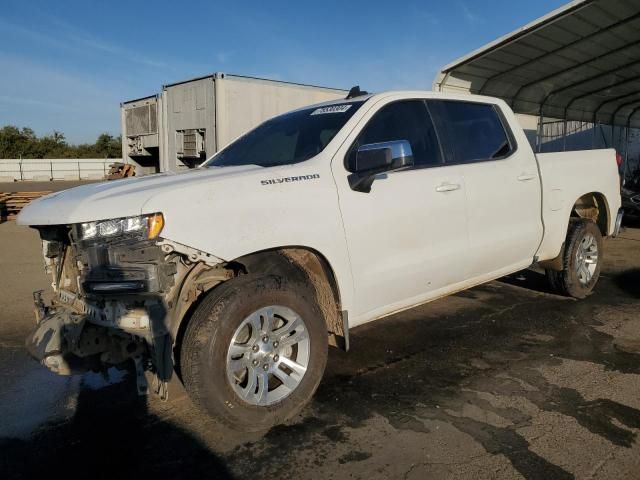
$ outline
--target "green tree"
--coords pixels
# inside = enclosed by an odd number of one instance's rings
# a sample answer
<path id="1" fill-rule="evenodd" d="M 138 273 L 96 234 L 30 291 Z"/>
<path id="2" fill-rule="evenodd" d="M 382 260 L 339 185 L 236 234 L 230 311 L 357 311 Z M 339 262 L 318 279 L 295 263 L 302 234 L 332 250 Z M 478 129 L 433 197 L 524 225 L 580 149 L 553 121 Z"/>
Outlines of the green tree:
<path id="1" fill-rule="evenodd" d="M 14 126 L 5 126 L 0 131 L 0 158 L 9 158 L 30 157 L 37 153 L 37 148 L 38 140 L 33 130 L 29 128 L 22 128 L 21 130 Z"/>
<path id="2" fill-rule="evenodd" d="M 107 158 L 121 158 L 121 137 L 116 138 L 106 133 L 102 133 L 98 138 L 95 144 L 95 149 L 100 158 L 106 157 Z"/>
<path id="3" fill-rule="evenodd" d="M 55 131 L 50 135 L 38 137 L 33 130 L 27 127 L 19 128 L 15 126 L 10 125 L 0 128 L 0 158 L 122 158 L 121 143 L 121 136 L 115 137 L 107 133 L 101 134 L 94 144 L 69 145 L 63 133 Z"/>

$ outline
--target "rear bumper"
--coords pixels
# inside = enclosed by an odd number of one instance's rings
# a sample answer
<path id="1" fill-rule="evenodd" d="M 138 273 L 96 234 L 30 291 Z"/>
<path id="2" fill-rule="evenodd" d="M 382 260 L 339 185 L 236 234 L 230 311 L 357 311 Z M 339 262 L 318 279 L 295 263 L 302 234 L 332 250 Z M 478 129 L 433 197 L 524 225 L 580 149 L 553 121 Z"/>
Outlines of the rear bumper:
<path id="1" fill-rule="evenodd" d="M 618 212 L 616 218 L 614 229 L 612 236 L 616 238 L 619 234 L 622 226 L 622 222 L 624 214 L 624 210 L 621 207 Z"/>

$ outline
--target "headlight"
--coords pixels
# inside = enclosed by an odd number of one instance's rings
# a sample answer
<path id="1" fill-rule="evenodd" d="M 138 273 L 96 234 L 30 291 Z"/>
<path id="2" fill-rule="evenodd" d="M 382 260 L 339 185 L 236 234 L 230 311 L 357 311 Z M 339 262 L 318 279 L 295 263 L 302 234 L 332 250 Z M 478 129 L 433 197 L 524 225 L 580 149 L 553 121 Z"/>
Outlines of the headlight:
<path id="1" fill-rule="evenodd" d="M 88 240 L 100 238 L 105 238 L 117 236 L 136 236 L 148 239 L 154 239 L 160 234 L 164 225 L 164 219 L 160 212 L 155 214 L 145 215 L 115 219 L 84 223 L 80 224 L 79 233 L 79 240 Z"/>

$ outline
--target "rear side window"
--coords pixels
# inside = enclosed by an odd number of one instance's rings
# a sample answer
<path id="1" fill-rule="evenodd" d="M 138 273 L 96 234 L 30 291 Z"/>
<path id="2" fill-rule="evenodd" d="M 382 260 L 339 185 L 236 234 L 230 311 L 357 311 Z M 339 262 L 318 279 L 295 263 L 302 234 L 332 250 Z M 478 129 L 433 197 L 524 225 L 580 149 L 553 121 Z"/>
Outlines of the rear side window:
<path id="1" fill-rule="evenodd" d="M 437 100 L 429 102 L 429 107 L 436 119 L 437 126 L 442 136 L 446 138 L 450 151 L 445 162 L 458 163 L 468 163 L 498 159 L 508 156 L 514 149 L 512 141 L 504 126 L 500 116 L 494 105 L 457 101 L 443 101 Z"/>
<path id="2" fill-rule="evenodd" d="M 421 99 L 395 102 L 381 108 L 366 125 L 352 146 L 347 156 L 347 167 L 351 172 L 355 163 L 355 159 L 358 147 L 369 144 L 389 141 L 406 140 L 411 144 L 414 160 L 414 165 L 418 167 L 423 166 L 442 164 L 440 147 L 433 123 L 425 104 Z"/>

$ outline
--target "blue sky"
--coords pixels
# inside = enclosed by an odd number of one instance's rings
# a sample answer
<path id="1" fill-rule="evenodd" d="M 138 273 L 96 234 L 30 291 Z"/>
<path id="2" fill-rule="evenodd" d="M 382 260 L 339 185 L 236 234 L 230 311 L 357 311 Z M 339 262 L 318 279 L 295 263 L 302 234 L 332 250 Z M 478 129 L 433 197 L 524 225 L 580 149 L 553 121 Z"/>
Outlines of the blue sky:
<path id="1" fill-rule="evenodd" d="M 409 88 L 429 89 L 439 67 L 498 37 L 564 4 L 564 0 L 523 0 L 375 1 L 350 1 L 294 2 L 211 1 L 167 2 L 44 0 L 3 0 L 0 16 L 0 125 L 31 126 L 39 135 L 61 130 L 70 142 L 93 142 L 99 133 L 119 134 L 119 102 L 156 93 L 165 84 L 217 71 L 345 88 L 357 84 L 370 91 Z"/>

